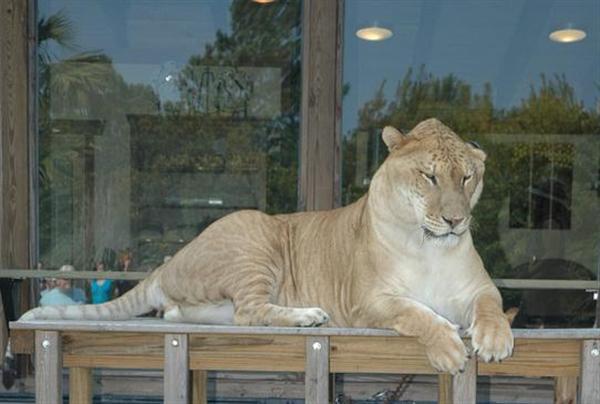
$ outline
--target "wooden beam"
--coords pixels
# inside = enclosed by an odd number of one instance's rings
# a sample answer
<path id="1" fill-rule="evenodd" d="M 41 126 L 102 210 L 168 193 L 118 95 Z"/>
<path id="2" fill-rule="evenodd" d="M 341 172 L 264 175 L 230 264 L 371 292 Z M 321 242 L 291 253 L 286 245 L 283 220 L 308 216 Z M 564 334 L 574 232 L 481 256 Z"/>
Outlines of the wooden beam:
<path id="1" fill-rule="evenodd" d="M 451 374 L 439 374 L 438 377 L 438 404 L 452 404 L 452 388 L 453 380 Z"/>
<path id="2" fill-rule="evenodd" d="M 582 404 L 593 403 L 600 403 L 600 340 L 587 340 L 582 342 L 581 357 L 580 398 Z"/>
<path id="3" fill-rule="evenodd" d="M 305 357 L 304 337 L 292 335 L 224 335 L 190 335 L 190 368 L 194 370 L 236 370 L 259 371 L 293 371 L 300 372 L 304 371 Z"/>
<path id="4" fill-rule="evenodd" d="M 577 398 L 578 376 L 561 376 L 554 379 L 554 404 L 577 404 Z"/>
<path id="5" fill-rule="evenodd" d="M 239 326 L 222 326 L 185 323 L 174 323 L 155 318 L 146 317 L 122 321 L 90 320 L 43 320 L 15 321 L 10 323 L 10 330 L 35 330 L 40 329 L 62 331 L 85 332 L 89 331 L 112 332 L 150 333 L 185 333 L 203 335 L 225 334 L 230 335 L 287 335 L 291 336 L 304 335 L 343 336 L 347 337 L 358 336 L 402 338 L 395 331 L 387 329 L 359 328 L 331 328 L 327 327 L 317 328 L 291 327 Z M 537 341 L 533 343 L 544 343 L 536 340 L 575 340 L 600 339 L 600 329 L 588 328 L 578 329 L 512 329 L 515 339 Z"/>
<path id="6" fill-rule="evenodd" d="M 6 348 L 8 343 L 8 339 L 9 335 L 7 325 L 3 304 L 1 291 L 0 293 L 0 363 L 4 363 Z"/>
<path id="7" fill-rule="evenodd" d="M 475 357 L 468 360 L 463 372 L 452 377 L 452 403 L 457 404 L 476 404 L 477 367 L 477 361 Z"/>
<path id="8" fill-rule="evenodd" d="M 341 373 L 387 373 L 410 374 L 437 374 L 436 370 L 431 367 L 427 359 L 424 347 L 413 338 L 403 337 L 369 337 L 331 336 L 331 355 L 330 364 L 332 372 Z"/>
<path id="9" fill-rule="evenodd" d="M 164 402 L 169 403 L 189 403 L 191 395 L 189 372 L 188 337 L 186 334 L 166 334 L 164 340 L 164 355 L 165 359 L 164 368 Z"/>
<path id="10" fill-rule="evenodd" d="M 35 359 L 36 367 L 35 378 L 36 400 L 36 404 L 62 404 L 62 351 L 60 335 L 57 331 L 37 331 L 35 344 L 36 348 L 36 355 Z"/>
<path id="11" fill-rule="evenodd" d="M 23 279 L 53 278 L 70 279 L 102 279 L 125 280 L 144 280 L 151 272 L 138 272 L 134 271 L 130 272 L 116 271 L 104 271 L 100 272 L 94 271 L 80 271 L 78 270 L 69 272 L 54 270 L 20 269 L 3 269 L 0 273 L 0 278 Z"/>
<path id="12" fill-rule="evenodd" d="M 30 268 L 29 244 L 29 197 L 29 115 L 29 87 L 28 72 L 29 62 L 28 39 L 28 1 L 14 0 L 6 0 L 1 2 L 0 15 L 0 221 L 0 268 Z M 28 287 L 24 284 L 21 289 L 21 301 L 28 301 Z"/>
<path id="13" fill-rule="evenodd" d="M 305 0 L 303 12 L 302 91 L 300 139 L 299 210 L 317 210 L 330 209 L 337 205 L 339 178 L 340 146 L 340 132 L 339 125 L 341 114 L 340 102 L 341 98 L 340 69 L 341 48 L 340 2 L 336 0 Z"/>
<path id="14" fill-rule="evenodd" d="M 204 370 L 192 370 L 192 404 L 207 404 L 208 396 L 207 398 L 208 390 L 208 372 Z"/>
<path id="15" fill-rule="evenodd" d="M 63 332 L 64 367 L 109 368 L 129 368 L 152 369 L 162 369 L 164 364 L 164 339 L 163 334 L 155 333 L 124 333 L 82 332 Z"/>
<path id="16" fill-rule="evenodd" d="M 543 289 L 560 290 L 598 290 L 598 282 L 594 280 L 572 280 L 550 279 L 507 279 L 497 278 L 493 280 L 497 287 L 509 289 L 532 289 L 539 290 Z"/>
<path id="17" fill-rule="evenodd" d="M 577 340 L 562 339 L 558 340 L 546 339 L 524 339 L 516 338 L 513 356 L 500 362 L 479 363 L 478 374 L 488 376 L 521 376 L 525 377 L 560 376 L 578 376 L 580 371 L 580 350 L 581 342 Z"/>
<path id="18" fill-rule="evenodd" d="M 93 384 L 92 369 L 90 368 L 72 367 L 74 368 L 69 368 L 69 404 L 91 404 L 93 399 Z"/>
<path id="19" fill-rule="evenodd" d="M 306 337 L 306 354 L 305 377 L 305 402 L 310 403 L 329 403 L 329 338 L 321 336 Z"/>

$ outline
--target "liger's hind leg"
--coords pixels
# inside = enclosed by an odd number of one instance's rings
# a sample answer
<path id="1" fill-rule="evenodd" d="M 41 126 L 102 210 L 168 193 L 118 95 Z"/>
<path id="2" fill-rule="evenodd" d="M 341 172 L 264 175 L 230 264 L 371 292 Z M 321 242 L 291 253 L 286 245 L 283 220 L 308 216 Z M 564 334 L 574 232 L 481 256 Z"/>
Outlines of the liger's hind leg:
<path id="1" fill-rule="evenodd" d="M 209 303 L 193 306 L 185 306 L 175 305 L 168 307 L 164 314 L 164 319 L 168 321 L 177 322 L 185 322 L 202 324 L 221 325 L 233 325 L 234 311 L 232 301 L 224 301 L 215 304 Z"/>
<path id="2" fill-rule="evenodd" d="M 276 294 L 277 280 L 273 272 L 267 268 L 261 268 L 254 271 L 249 272 L 239 284 L 233 299 L 234 309 L 234 324 L 239 325 L 295 326 L 308 327 L 319 326 L 329 321 L 329 316 L 320 307 L 300 308 L 282 306 L 272 303 Z"/>

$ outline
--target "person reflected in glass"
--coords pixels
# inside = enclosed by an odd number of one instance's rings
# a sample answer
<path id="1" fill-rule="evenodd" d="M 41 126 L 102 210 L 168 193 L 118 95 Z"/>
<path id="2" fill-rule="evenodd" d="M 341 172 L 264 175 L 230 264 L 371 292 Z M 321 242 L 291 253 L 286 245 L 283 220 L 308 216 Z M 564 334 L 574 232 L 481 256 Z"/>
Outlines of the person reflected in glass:
<path id="1" fill-rule="evenodd" d="M 91 298 L 93 304 L 99 304 L 104 303 L 112 299 L 112 295 L 113 281 L 109 279 L 95 279 L 91 281 Z M 95 270 L 98 272 L 104 272 L 105 268 L 104 262 L 98 261 L 95 266 Z"/>
<path id="2" fill-rule="evenodd" d="M 73 288 L 70 279 L 58 278 L 56 279 L 48 279 L 46 282 L 46 289 L 42 290 L 41 293 L 40 306 L 57 305 L 67 305 L 82 304 L 86 302 L 86 296 L 84 291 L 79 288 Z M 59 272 L 71 272 L 75 270 L 73 266 L 69 265 L 63 265 L 59 270 Z"/>
<path id="3" fill-rule="evenodd" d="M 131 268 L 132 265 L 133 255 L 130 250 L 127 250 L 121 254 L 119 258 L 119 269 L 124 272 L 128 272 Z M 128 280 L 119 280 L 115 282 L 115 295 L 120 296 L 132 289 L 136 284 L 136 282 Z"/>

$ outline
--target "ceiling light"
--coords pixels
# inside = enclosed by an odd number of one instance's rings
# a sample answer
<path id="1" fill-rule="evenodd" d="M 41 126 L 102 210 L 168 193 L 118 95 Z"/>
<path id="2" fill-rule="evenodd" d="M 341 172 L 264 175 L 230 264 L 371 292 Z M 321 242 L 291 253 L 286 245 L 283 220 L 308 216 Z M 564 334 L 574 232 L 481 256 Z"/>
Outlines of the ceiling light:
<path id="1" fill-rule="evenodd" d="M 555 42 L 566 43 L 570 43 L 580 41 L 586 37 L 586 33 L 582 30 L 569 28 L 567 29 L 563 29 L 554 31 L 549 34 L 550 39 Z"/>
<path id="2" fill-rule="evenodd" d="M 367 27 L 359 29 L 356 33 L 357 37 L 358 37 L 364 40 L 371 41 L 381 41 L 390 38 L 393 34 L 391 30 L 385 28 L 374 26 L 370 26 L 372 27 Z"/>
<path id="3" fill-rule="evenodd" d="M 253 2 L 261 4 L 268 4 L 273 2 L 276 0 L 252 0 Z"/>

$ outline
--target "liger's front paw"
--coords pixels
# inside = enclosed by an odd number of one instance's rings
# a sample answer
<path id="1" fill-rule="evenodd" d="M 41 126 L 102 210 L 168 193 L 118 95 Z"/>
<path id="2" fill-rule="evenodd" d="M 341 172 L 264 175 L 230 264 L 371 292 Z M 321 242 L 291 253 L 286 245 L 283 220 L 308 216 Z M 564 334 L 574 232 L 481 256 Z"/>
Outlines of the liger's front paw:
<path id="1" fill-rule="evenodd" d="M 326 323 L 330 320 L 329 316 L 326 312 L 321 309 L 317 307 L 311 308 L 295 308 L 293 315 L 293 321 L 295 326 L 304 327 L 317 327 Z"/>
<path id="2" fill-rule="evenodd" d="M 446 321 L 436 333 L 435 337 L 426 346 L 426 352 L 431 365 L 437 370 L 441 372 L 447 372 L 454 374 L 463 371 L 468 359 L 468 353 L 464 344 L 457 331 L 458 327 Z"/>
<path id="3" fill-rule="evenodd" d="M 493 360 L 500 361 L 508 357 L 512 354 L 514 343 L 513 335 L 508 320 L 504 316 L 495 318 L 494 317 L 476 318 L 468 331 L 472 338 L 472 345 L 475 353 L 483 360 L 487 362 Z"/>

